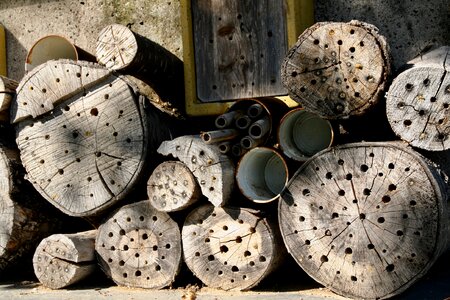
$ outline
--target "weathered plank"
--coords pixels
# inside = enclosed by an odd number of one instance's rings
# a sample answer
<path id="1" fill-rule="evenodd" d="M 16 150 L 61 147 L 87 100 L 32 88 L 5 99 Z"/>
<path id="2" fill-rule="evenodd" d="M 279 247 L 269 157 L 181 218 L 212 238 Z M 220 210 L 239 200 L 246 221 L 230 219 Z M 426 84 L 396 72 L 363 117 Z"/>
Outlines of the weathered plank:
<path id="1" fill-rule="evenodd" d="M 169 212 L 181 210 L 186 208 L 197 201 L 200 198 L 201 194 L 200 188 L 194 176 L 187 166 L 181 162 L 177 161 L 166 161 L 157 166 L 154 170 L 147 183 L 147 192 L 151 205 L 156 209 L 160 211 Z"/>
<path id="2" fill-rule="evenodd" d="M 170 285 L 174 280 L 179 270 L 181 262 L 181 240 L 180 231 L 177 224 L 171 219 L 167 213 L 160 212 L 151 207 L 149 201 L 143 201 L 124 206 L 118 210 L 103 224 L 99 227 L 96 242 L 96 248 L 102 268 L 109 277 L 119 285 L 124 286 L 158 289 Z"/>
<path id="3" fill-rule="evenodd" d="M 120 200 L 132 189 L 145 170 L 145 164 L 152 163 L 153 157 L 148 157 L 147 153 L 152 153 L 162 140 L 169 137 L 168 127 L 161 122 L 155 109 L 150 105 L 144 108 L 143 99 L 137 97 L 126 80 L 92 64 L 55 61 L 46 63 L 34 69 L 31 73 L 36 75 L 25 78 L 25 82 L 33 82 L 34 89 L 30 91 L 27 83 L 22 83 L 14 107 L 24 107 L 20 99 L 33 99 L 25 108 L 36 107 L 38 111 L 19 109 L 22 116 L 34 116 L 29 120 L 24 120 L 17 125 L 17 142 L 23 163 L 28 173 L 28 179 L 47 200 L 67 214 L 74 216 L 83 216 L 96 214 Z M 41 105 L 37 105 L 43 97 L 33 98 L 34 91 L 44 89 L 52 95 L 41 110 Z M 110 74 L 97 80 L 95 85 L 83 84 L 84 78 L 93 78 L 96 74 Z M 66 76 L 55 75 L 55 71 L 61 70 Z M 66 82 L 71 87 L 58 89 Z"/>
<path id="4" fill-rule="evenodd" d="M 449 109 L 450 105 L 450 76 L 448 73 L 450 70 L 450 46 L 445 46 L 420 56 L 413 60 L 407 63 L 408 69 L 404 71 L 395 78 L 387 93 L 386 102 L 386 111 L 389 122 L 394 132 L 402 139 L 414 146 L 422 149 L 434 151 L 442 151 L 450 148 L 450 141 L 449 137 L 450 133 Z"/>
<path id="5" fill-rule="evenodd" d="M 292 178 L 283 193 L 279 206 L 279 219 L 282 235 L 288 250 L 302 268 L 314 279 L 339 294 L 352 298 L 377 299 L 391 297 L 404 291 L 426 273 L 443 251 L 447 248 L 448 228 L 447 194 L 442 178 L 417 153 L 397 143 L 360 143 L 344 145 L 320 152 L 304 164 Z"/>
<path id="6" fill-rule="evenodd" d="M 185 261 L 190 270 L 207 286 L 227 290 L 246 290 L 255 286 L 266 276 L 277 267 L 285 254 L 285 250 L 277 232 L 277 227 L 272 225 L 269 220 L 260 216 L 258 211 L 242 208 L 219 208 L 209 205 L 205 205 L 196 209 L 187 217 L 182 230 L 183 251 Z"/>
<path id="7" fill-rule="evenodd" d="M 221 153 L 216 144 L 206 145 L 199 136 L 195 135 L 189 136 L 182 136 L 170 141 L 163 141 L 157 151 L 163 155 L 171 155 L 181 161 L 189 168 L 196 178 L 200 186 L 203 195 L 207 197 L 210 202 L 217 206 L 224 206 L 229 199 L 234 188 L 234 164 L 229 158 Z"/>
<path id="8" fill-rule="evenodd" d="M 95 241 L 97 230 L 70 234 L 54 234 L 42 240 L 36 250 L 33 259 L 33 265 L 35 273 L 38 279 L 44 286 L 54 289 L 58 289 L 66 287 L 86 278 L 94 272 L 97 267 L 97 263 L 95 255 Z"/>
<path id="9" fill-rule="evenodd" d="M 316 23 L 299 36 L 297 43 L 290 50 L 286 56 L 281 69 L 281 76 L 283 84 L 289 91 L 290 96 L 307 110 L 327 119 L 347 118 L 351 115 L 360 115 L 378 102 L 386 85 L 387 77 L 390 72 L 390 62 L 387 44 L 383 36 L 378 33 L 378 29 L 372 25 L 358 21 L 352 21 L 348 23 L 326 22 Z"/>
<path id="10" fill-rule="evenodd" d="M 288 48 L 286 35 L 286 5 L 284 1 L 272 1 L 268 0 L 252 1 L 212 0 L 192 1 L 193 31 L 193 36 L 195 48 L 195 59 L 197 94 L 200 100 L 204 102 L 222 101 L 254 97 L 282 95 L 287 93 L 278 79 L 282 60 Z"/>
<path id="11" fill-rule="evenodd" d="M 127 27 L 119 24 L 111 24 L 102 29 L 98 37 L 96 47 L 96 55 L 98 62 L 110 69 L 119 71 L 125 74 L 133 75 L 151 86 L 162 99 L 171 103 L 173 106 L 182 111 L 184 110 L 184 83 L 183 62 L 169 51 L 160 45 L 134 32 Z"/>

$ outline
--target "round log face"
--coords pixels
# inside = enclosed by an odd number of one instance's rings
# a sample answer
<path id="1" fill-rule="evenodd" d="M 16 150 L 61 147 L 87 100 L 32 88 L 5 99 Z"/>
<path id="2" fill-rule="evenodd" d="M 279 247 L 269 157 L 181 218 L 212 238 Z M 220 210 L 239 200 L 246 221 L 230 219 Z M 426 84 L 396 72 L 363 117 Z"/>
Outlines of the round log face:
<path id="1" fill-rule="evenodd" d="M 440 253 L 442 244 L 443 194 L 428 167 L 412 151 L 386 144 L 370 144 L 360 145 L 354 144 L 322 152 L 304 164 L 289 183 L 279 204 L 279 214 L 280 226 L 286 246 L 299 265 L 312 277 L 325 286 L 342 295 L 357 298 L 383 298 L 397 294 L 406 289 L 426 272 Z"/>
<path id="2" fill-rule="evenodd" d="M 183 248 L 185 260 L 188 267 L 202 282 L 211 287 L 227 290 L 245 290 L 254 286 L 268 274 L 274 261 L 275 249 L 272 232 L 265 220 L 244 209 L 232 208 L 213 208 L 210 204 L 194 210 L 187 218 L 182 231 Z"/>
<path id="3" fill-rule="evenodd" d="M 154 210 L 148 201 L 142 201 L 137 203 L 125 206 L 120 209 L 99 228 L 96 244 L 96 250 L 101 259 L 103 268 L 118 285 L 147 288 L 164 288 L 173 282 L 175 277 L 178 272 L 181 261 L 181 238 L 178 226 L 166 213 Z"/>
<path id="4" fill-rule="evenodd" d="M 37 119 L 24 121 L 19 124 L 16 141 L 19 147 L 22 161 L 28 173 L 29 179 L 47 200 L 67 214 L 77 216 L 94 214 L 121 199 L 140 173 L 146 153 L 145 147 L 147 143 L 146 133 L 141 116 L 142 112 L 133 92 L 121 78 L 111 76 L 106 82 L 87 88 L 53 109 L 51 114 L 44 115 Z"/>
<path id="5" fill-rule="evenodd" d="M 374 32 L 374 28 L 361 22 L 354 21 L 349 23 L 317 23 L 303 33 L 296 44 L 287 55 L 282 68 L 282 79 L 292 98 L 303 105 L 306 109 L 323 117 L 331 119 L 340 118 L 361 114 L 377 101 L 378 95 L 385 85 L 385 78 L 390 69 L 384 39 Z"/>
<path id="6" fill-rule="evenodd" d="M 393 82 L 389 89 L 386 106 L 387 108 L 387 116 L 393 130 L 398 136 L 409 143 L 413 146 L 427 150 L 436 151 L 442 151 L 450 148 L 450 133 L 449 118 L 450 96 L 450 76 L 444 68 L 430 67 L 414 67 L 400 74 Z"/>

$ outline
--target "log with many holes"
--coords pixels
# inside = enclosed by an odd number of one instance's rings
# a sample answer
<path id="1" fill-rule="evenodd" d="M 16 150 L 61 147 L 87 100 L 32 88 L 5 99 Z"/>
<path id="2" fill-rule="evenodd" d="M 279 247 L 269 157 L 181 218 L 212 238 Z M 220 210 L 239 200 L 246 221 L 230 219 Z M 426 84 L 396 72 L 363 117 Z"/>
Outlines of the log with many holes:
<path id="1" fill-rule="evenodd" d="M 414 146 L 422 149 L 434 151 L 442 151 L 450 148 L 450 128 L 449 124 L 450 88 L 450 46 L 445 46 L 418 57 L 407 64 L 409 68 L 397 76 L 390 87 L 387 95 L 386 102 L 387 116 L 393 130 L 399 137 Z"/>
<path id="2" fill-rule="evenodd" d="M 45 202 L 33 189 L 30 184 L 23 179 L 24 173 L 20 163 L 18 152 L 2 144 L 0 147 L 0 272 L 11 266 L 20 259 L 32 253 L 41 239 L 47 236 L 60 226 L 60 222 L 56 221 L 56 216 L 49 217 L 48 210 L 39 204 L 39 200 Z"/>
<path id="3" fill-rule="evenodd" d="M 104 28 L 99 34 L 96 47 L 96 56 L 99 63 L 106 66 L 109 69 L 116 70 L 136 77 L 150 85 L 162 99 L 168 101 L 179 109 L 184 108 L 184 83 L 183 62 L 169 51 L 160 45 L 134 32 L 127 27 L 119 24 L 111 24 Z"/>
<path id="4" fill-rule="evenodd" d="M 346 118 L 352 115 L 361 115 L 376 103 L 382 95 L 390 69 L 390 63 L 387 44 L 383 36 L 378 33 L 378 29 L 372 25 L 358 21 L 352 21 L 348 23 L 328 22 L 316 23 L 300 35 L 296 44 L 288 53 L 282 66 L 281 72 L 282 82 L 288 90 L 291 97 L 305 107 L 305 109 L 328 119 Z"/>
<path id="5" fill-rule="evenodd" d="M 182 235 L 184 259 L 189 268 L 202 282 L 211 287 L 227 290 L 246 290 L 255 286 L 267 275 L 278 266 L 285 252 L 282 242 L 276 227 L 271 224 L 268 219 L 264 218 L 256 211 L 244 208 L 218 208 L 208 204 L 195 209 L 187 218 L 183 226 Z"/>
<path id="6" fill-rule="evenodd" d="M 172 140 L 162 142 L 157 151 L 163 155 L 171 155 L 181 161 L 189 168 L 196 178 L 199 184 L 203 195 L 207 197 L 210 202 L 217 206 L 224 206 L 230 197 L 234 187 L 234 164 L 227 156 L 221 153 L 217 145 L 206 145 L 199 136 L 195 135 L 190 136 L 182 136 Z"/>
<path id="7" fill-rule="evenodd" d="M 168 161 L 162 163 L 155 168 L 147 183 L 147 191 L 150 202 L 154 208 L 160 211 L 170 212 L 182 210 L 194 203 L 200 198 L 201 194 L 200 188 L 194 176 L 187 166 L 181 162 L 177 161 Z"/>
<path id="8" fill-rule="evenodd" d="M 36 250 L 33 259 L 33 265 L 36 276 L 41 283 L 48 288 L 57 289 L 63 288 L 73 284 L 85 278 L 90 275 L 96 270 L 97 266 L 95 255 L 95 238 L 98 230 L 92 230 L 90 231 L 82 232 L 71 234 L 54 234 L 42 240 Z"/>
<path id="9" fill-rule="evenodd" d="M 447 247 L 448 226 L 447 197 L 443 179 L 439 177 L 433 168 L 426 164 L 420 155 L 398 143 L 359 143 L 345 145 L 320 152 L 304 164 L 293 177 L 283 193 L 279 206 L 279 219 L 282 235 L 288 250 L 302 268 L 314 279 L 339 294 L 354 298 L 376 299 L 385 298 L 398 294 L 405 290 L 426 273 L 438 257 Z"/>
<path id="10" fill-rule="evenodd" d="M 181 238 L 178 226 L 167 213 L 157 211 L 151 206 L 149 201 L 141 201 L 136 203 L 124 206 L 117 211 L 103 224 L 99 227 L 96 242 L 96 248 L 102 268 L 109 277 L 119 285 L 124 286 L 158 289 L 170 285 L 178 274 L 181 262 Z"/>
<path id="11" fill-rule="evenodd" d="M 51 61 L 32 70 L 20 83 L 16 100 L 12 105 L 11 118 L 14 122 L 19 122 L 16 127 L 17 140 L 23 164 L 28 173 L 28 178 L 39 192 L 50 202 L 65 213 L 74 216 L 86 216 L 96 214 L 120 200 L 133 188 L 145 170 L 146 163 L 151 163 L 154 158 L 148 156 L 168 135 L 168 127 L 158 119 L 156 109 L 149 105 L 144 108 L 142 99 L 138 97 L 124 78 L 116 76 L 98 65 L 84 62 L 60 61 Z"/>

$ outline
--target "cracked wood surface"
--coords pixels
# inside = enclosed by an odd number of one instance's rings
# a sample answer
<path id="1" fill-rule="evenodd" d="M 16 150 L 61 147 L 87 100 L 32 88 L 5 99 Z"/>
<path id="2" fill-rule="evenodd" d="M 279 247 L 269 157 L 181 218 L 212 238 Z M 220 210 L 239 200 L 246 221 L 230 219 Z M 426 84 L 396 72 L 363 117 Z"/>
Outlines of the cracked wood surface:
<path id="1" fill-rule="evenodd" d="M 390 62 L 387 44 L 383 36 L 378 33 L 378 29 L 374 26 L 360 21 L 352 21 L 348 23 L 326 22 L 316 23 L 300 35 L 298 41 L 286 56 L 281 69 L 281 78 L 291 97 L 306 109 L 324 118 L 331 119 L 347 118 L 351 115 L 361 115 L 378 102 L 386 85 L 386 79 L 390 72 Z"/>
<path id="2" fill-rule="evenodd" d="M 206 145 L 198 135 L 192 135 L 190 136 L 182 136 L 170 141 L 164 141 L 157 150 L 161 155 L 171 155 L 185 164 L 195 176 L 202 192 L 214 206 L 224 206 L 229 199 L 234 188 L 235 177 L 234 176 L 235 167 L 231 160 L 225 155 L 220 152 L 217 145 Z"/>
<path id="3" fill-rule="evenodd" d="M 95 246 L 102 269 L 113 281 L 122 286 L 158 289 L 166 287 L 173 282 L 180 269 L 182 258 L 181 234 L 178 226 L 167 213 L 158 211 L 151 206 L 149 201 L 142 201 L 124 206 L 111 215 L 106 222 L 99 227 Z"/>
<path id="4" fill-rule="evenodd" d="M 23 120 L 16 127 L 16 141 L 20 151 L 22 162 L 28 173 L 28 179 L 41 194 L 46 199 L 66 214 L 74 216 L 84 216 L 96 214 L 124 197 L 137 181 L 146 161 L 149 141 L 148 131 L 159 124 L 148 124 L 147 115 L 140 101 L 125 80 L 112 74 L 96 65 L 66 61 L 47 62 L 33 70 L 33 74 L 25 78 L 19 89 L 15 105 L 21 116 L 34 116 L 25 120 L 16 116 L 16 120 Z M 49 98 L 41 94 L 45 86 L 46 94 L 54 95 Z M 91 79 L 90 83 L 84 86 L 83 81 L 87 77 Z M 156 143 L 159 138 L 158 134 L 151 139 Z M 28 103 L 25 107 L 21 99 L 28 99 Z M 33 89 L 29 90 L 29 82 L 33 82 Z M 35 97 L 35 91 L 42 91 Z M 100 74 L 97 79 L 93 78 L 96 74 Z M 62 74 L 55 74 L 59 70 Z"/>
<path id="5" fill-rule="evenodd" d="M 436 173 L 417 153 L 405 147 L 387 143 L 361 143 L 347 145 L 323 151 L 304 164 L 288 183 L 279 205 L 279 216 L 281 232 L 288 250 L 302 268 L 315 280 L 341 295 L 354 298 L 375 299 L 391 297 L 404 291 L 428 271 L 440 254 L 447 248 L 448 228 L 447 195 L 442 179 Z"/>
<path id="6" fill-rule="evenodd" d="M 54 234 L 42 240 L 37 248 L 33 257 L 33 266 L 37 279 L 45 286 L 54 289 L 64 288 L 85 278 L 94 272 L 97 267 L 97 262 L 95 256 L 95 251 L 94 247 L 97 230 L 89 231 L 71 234 Z"/>
<path id="7" fill-rule="evenodd" d="M 450 96 L 450 46 L 446 46 L 436 49 L 418 57 L 407 64 L 409 68 L 397 76 L 394 80 L 388 91 L 386 101 L 386 111 L 389 122 L 394 132 L 402 139 L 414 146 L 423 149 L 433 151 L 443 151 L 450 148 L 450 122 L 449 118 Z"/>
<path id="8" fill-rule="evenodd" d="M 207 286 L 227 290 L 246 290 L 255 286 L 273 270 L 277 267 L 285 252 L 276 227 L 271 225 L 267 219 L 260 216 L 258 211 L 242 208 L 220 208 L 209 205 L 204 205 L 192 211 L 185 221 L 182 231 L 183 252 L 185 261 L 190 270 Z"/>

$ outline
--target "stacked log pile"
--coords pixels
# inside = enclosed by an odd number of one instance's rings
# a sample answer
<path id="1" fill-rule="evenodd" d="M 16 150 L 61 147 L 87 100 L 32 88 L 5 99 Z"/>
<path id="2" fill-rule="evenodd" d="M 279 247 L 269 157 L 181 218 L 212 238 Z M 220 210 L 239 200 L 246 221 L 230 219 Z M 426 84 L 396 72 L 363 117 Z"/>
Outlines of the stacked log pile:
<path id="1" fill-rule="evenodd" d="M 0 113 L 7 111 L 15 128 L 18 153 L 0 146 L 0 184 L 5 187 L 0 205 L 0 270 L 22 252 L 36 246 L 22 242 L 29 239 L 41 244 L 35 250 L 33 264 L 36 275 L 44 286 L 61 289 L 90 275 L 98 263 L 107 276 L 120 286 L 160 289 L 175 284 L 183 264 L 207 286 L 228 290 L 247 290 L 256 286 L 282 263 L 287 251 L 307 274 L 336 293 L 353 298 L 388 298 L 404 291 L 426 273 L 448 246 L 448 183 L 440 167 L 415 151 L 414 147 L 432 151 L 448 150 L 448 108 L 450 101 L 448 66 L 449 47 L 444 47 L 411 61 L 390 85 L 391 70 L 388 45 L 375 26 L 357 21 L 346 23 L 318 23 L 306 30 L 285 57 L 281 73 L 284 86 L 299 106 L 291 109 L 276 98 L 243 99 L 235 102 L 224 114 L 210 118 L 214 129 L 179 135 L 168 117 L 180 114 L 164 101 L 179 105 L 180 63 L 158 45 L 120 25 L 107 26 L 99 35 L 97 53 L 99 64 L 67 60 L 48 61 L 32 70 L 17 84 L 4 78 L 5 97 L 16 90 L 17 95 L 4 101 Z M 72 233 L 42 234 L 44 217 L 34 224 L 36 211 L 23 208 L 16 198 L 29 199 L 17 191 L 25 174 L 15 172 L 14 164 L 25 167 L 27 179 L 45 200 L 69 216 L 91 218 L 97 226 L 92 231 Z M 339 127 L 343 121 L 366 115 L 381 105 L 386 94 L 386 113 L 393 131 L 402 141 L 380 140 L 339 145 Z M 150 85 L 151 93 L 143 92 L 126 75 L 132 75 Z M 32 226 L 24 237 L 17 230 L 22 226 Z M 150 102 L 157 102 L 159 110 Z"/>

